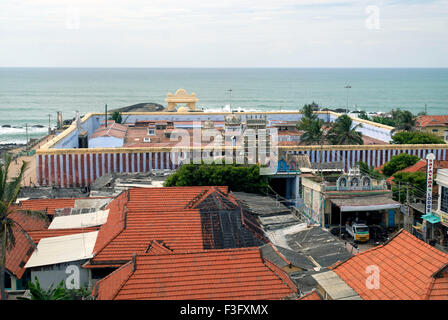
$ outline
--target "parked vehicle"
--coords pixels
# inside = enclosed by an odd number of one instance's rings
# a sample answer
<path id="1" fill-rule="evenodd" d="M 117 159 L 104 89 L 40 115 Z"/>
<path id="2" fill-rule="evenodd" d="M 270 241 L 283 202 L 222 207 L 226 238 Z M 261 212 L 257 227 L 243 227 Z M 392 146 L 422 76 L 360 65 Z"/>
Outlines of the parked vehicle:
<path id="1" fill-rule="evenodd" d="M 386 230 L 382 227 L 378 225 L 371 225 L 370 227 L 369 225 L 370 236 L 374 241 L 378 243 L 382 243 L 388 240 L 388 235 Z"/>
<path id="2" fill-rule="evenodd" d="M 346 232 L 345 226 L 336 226 L 332 228 L 331 227 L 330 232 L 331 234 L 337 237 L 342 237 L 340 238 L 345 239 L 348 235 L 347 230 Z"/>
<path id="3" fill-rule="evenodd" d="M 346 224 L 345 228 L 349 235 L 353 238 L 355 242 L 366 242 L 370 240 L 370 235 L 369 228 L 366 224 L 354 222 L 352 225 Z"/>

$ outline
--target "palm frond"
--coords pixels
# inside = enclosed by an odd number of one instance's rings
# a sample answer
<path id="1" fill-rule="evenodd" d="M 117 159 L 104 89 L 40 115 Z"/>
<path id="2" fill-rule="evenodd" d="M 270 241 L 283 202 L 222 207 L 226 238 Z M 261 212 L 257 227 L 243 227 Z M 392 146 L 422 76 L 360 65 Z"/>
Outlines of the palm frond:
<path id="1" fill-rule="evenodd" d="M 11 212 L 19 212 L 23 214 L 28 217 L 41 220 L 48 221 L 49 221 L 48 215 L 47 215 L 45 211 L 25 210 L 27 209 L 16 208 L 18 209 L 11 210 Z"/>
<path id="2" fill-rule="evenodd" d="M 11 249 L 15 247 L 16 241 L 14 232 L 13 228 L 14 226 L 12 222 L 5 224 L 6 230 L 6 251 L 10 251 Z"/>
<path id="3" fill-rule="evenodd" d="M 1 173 L 2 173 L 0 181 L 0 200 L 6 200 L 5 198 L 5 194 L 6 192 L 8 172 L 11 161 L 11 156 L 8 154 L 6 154 L 5 158 L 5 162 L 3 166 L 2 167 Z"/>
<path id="4" fill-rule="evenodd" d="M 37 247 L 34 242 L 32 238 L 31 238 L 26 230 L 16 221 L 14 221 L 13 224 L 25 237 L 29 242 L 33 249 L 37 249 Z"/>
<path id="5" fill-rule="evenodd" d="M 20 170 L 19 175 L 14 178 L 11 182 L 7 183 L 6 192 L 6 196 L 5 201 L 7 201 L 9 206 L 16 200 L 18 195 L 20 191 L 22 178 L 27 168 L 28 164 L 27 162 L 23 161 Z"/>
<path id="6" fill-rule="evenodd" d="M 4 201 L 0 200 L 0 219 L 4 218 L 9 214 L 10 210 L 6 204 L 5 205 Z"/>

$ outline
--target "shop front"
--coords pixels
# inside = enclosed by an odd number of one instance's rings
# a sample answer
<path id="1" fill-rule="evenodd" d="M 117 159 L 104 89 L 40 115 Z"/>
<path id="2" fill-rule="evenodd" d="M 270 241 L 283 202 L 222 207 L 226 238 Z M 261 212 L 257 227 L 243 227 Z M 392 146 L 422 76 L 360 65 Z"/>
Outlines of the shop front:
<path id="1" fill-rule="evenodd" d="M 331 224 L 336 225 L 344 225 L 347 223 L 351 224 L 353 222 L 362 221 L 368 225 L 380 225 L 384 227 L 395 227 L 399 222 L 399 216 L 396 211 L 400 208 L 400 204 L 387 196 L 371 196 L 359 197 L 330 199 L 332 205 L 331 220 Z"/>

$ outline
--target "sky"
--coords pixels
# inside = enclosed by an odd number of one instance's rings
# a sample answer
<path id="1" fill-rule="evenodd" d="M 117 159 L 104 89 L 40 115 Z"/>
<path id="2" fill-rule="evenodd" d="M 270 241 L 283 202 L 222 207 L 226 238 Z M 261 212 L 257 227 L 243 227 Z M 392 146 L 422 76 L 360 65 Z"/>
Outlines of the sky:
<path id="1" fill-rule="evenodd" d="M 245 67 L 326 67 L 336 68 L 357 67 L 448 67 L 448 0 L 252 0 L 27 0 L 0 0 L 0 66 L 5 67 Z"/>

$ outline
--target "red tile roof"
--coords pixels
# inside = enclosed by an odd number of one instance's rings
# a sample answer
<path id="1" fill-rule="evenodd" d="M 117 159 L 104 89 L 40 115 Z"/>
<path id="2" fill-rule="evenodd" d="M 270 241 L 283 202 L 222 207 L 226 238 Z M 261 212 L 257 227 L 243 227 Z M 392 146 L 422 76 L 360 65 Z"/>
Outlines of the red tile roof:
<path id="1" fill-rule="evenodd" d="M 101 300 L 113 300 L 116 296 L 119 291 L 127 281 L 133 273 L 133 265 L 132 261 L 130 261 L 119 268 L 113 272 L 96 283 L 92 291 L 92 296 L 95 296 Z"/>
<path id="2" fill-rule="evenodd" d="M 430 285 L 434 283 L 434 274 L 448 263 L 448 255 L 438 250 L 426 243 L 416 238 L 405 230 L 401 230 L 396 236 L 386 244 L 378 246 L 355 255 L 346 261 L 335 265 L 331 268 L 351 287 L 365 300 L 417 300 L 426 299 L 429 291 Z M 379 268 L 379 289 L 367 289 L 366 282 L 371 274 L 365 272 L 367 267 L 372 265 Z M 430 291 L 438 294 L 437 288 L 444 285 L 444 281 L 437 279 L 436 291 Z M 443 291 L 444 297 L 448 292 Z"/>
<path id="3" fill-rule="evenodd" d="M 216 228 L 217 226 L 203 223 L 200 208 L 205 205 L 210 210 L 210 206 L 219 205 L 221 209 L 231 208 L 240 220 L 242 214 L 233 209 L 239 206 L 232 194 L 228 193 L 228 187 L 215 187 L 199 186 L 197 187 L 143 188 L 134 188 L 124 192 L 108 205 L 109 211 L 108 221 L 100 229 L 94 251 L 94 256 L 86 267 L 94 267 L 99 265 L 108 266 L 120 265 L 129 261 L 133 253 L 143 253 L 149 250 L 154 241 L 163 241 L 163 245 L 174 252 L 184 252 L 192 250 L 201 250 L 209 247 L 216 248 L 213 237 L 209 239 L 210 228 Z M 211 195 L 215 195 L 215 200 L 210 203 L 206 202 Z M 243 226 L 251 222 L 243 217 L 242 222 Z"/>
<path id="4" fill-rule="evenodd" d="M 151 254 L 155 255 L 160 254 L 170 254 L 174 252 L 166 246 L 165 245 L 162 241 L 153 241 L 155 240 L 151 241 L 150 245 L 146 252 L 147 254 Z"/>
<path id="5" fill-rule="evenodd" d="M 56 199 L 38 199 L 24 200 L 20 201 L 19 205 L 22 209 L 38 211 L 43 211 L 47 210 L 47 215 L 54 215 L 55 209 L 68 208 L 74 208 L 75 204 L 75 198 L 60 198 Z"/>
<path id="6" fill-rule="evenodd" d="M 428 291 L 426 297 L 427 300 L 448 300 L 448 277 L 447 266 L 446 264 L 443 268 L 434 275 L 431 283 L 428 289 Z"/>
<path id="7" fill-rule="evenodd" d="M 297 300 L 322 300 L 322 299 L 316 291 L 313 291 L 311 292 L 307 294 L 306 294 Z"/>
<path id="8" fill-rule="evenodd" d="M 398 171 L 399 172 L 426 172 L 426 169 L 427 161 L 422 159 L 417 162 L 417 163 L 402 170 Z M 448 161 L 444 160 L 436 160 L 434 164 L 434 170 L 448 168 Z M 391 175 L 386 181 L 390 184 L 392 184 L 394 179 Z"/>
<path id="9" fill-rule="evenodd" d="M 96 199 L 105 199 L 111 197 L 89 197 L 85 198 L 62 198 L 42 199 L 38 199 L 20 200 L 18 207 L 27 210 L 39 211 L 43 211 L 47 210 L 47 215 L 54 215 L 56 209 L 71 208 L 75 208 L 75 201 L 78 200 L 89 199 L 87 200 Z"/>
<path id="10" fill-rule="evenodd" d="M 109 212 L 107 222 L 101 226 L 98 235 L 94 248 L 93 252 L 96 253 L 100 252 L 105 247 L 116 237 L 121 233 L 125 226 L 125 206 L 128 200 L 128 192 L 123 192 L 109 203 L 105 210 L 109 209 Z"/>
<path id="11" fill-rule="evenodd" d="M 108 121 L 108 126 L 106 127 L 102 125 L 91 135 L 90 139 L 92 139 L 98 137 L 114 137 L 118 138 L 123 139 L 125 138 L 128 127 L 125 125 L 119 124 L 112 121 Z"/>
<path id="12" fill-rule="evenodd" d="M 134 263 L 130 262 L 97 283 L 93 292 L 98 300 L 188 300 L 210 300 L 245 299 L 249 300 L 262 299 L 281 299 L 297 293 L 297 289 L 283 270 L 274 267 L 268 260 L 263 261 L 258 247 L 247 248 L 212 250 L 203 250 L 194 252 L 159 255 L 139 254 L 136 258 L 135 271 L 133 271 Z"/>
<path id="13" fill-rule="evenodd" d="M 19 279 L 22 277 L 25 270 L 24 266 L 33 252 L 33 247 L 28 238 L 21 232 L 19 227 L 14 227 L 13 231 L 15 238 L 15 246 L 6 253 L 6 269 L 13 274 Z M 17 212 L 12 213 L 10 217 L 25 230 L 29 232 L 32 230 L 43 230 L 47 228 L 50 222 L 42 219 L 34 218 L 17 211 Z"/>
<path id="14" fill-rule="evenodd" d="M 100 229 L 94 251 L 95 256 L 90 261 L 87 267 L 99 264 L 104 265 L 119 265 L 128 261 L 134 253 L 143 253 L 149 249 L 153 240 L 163 240 L 166 246 L 175 251 L 183 251 L 194 249 L 203 249 L 202 230 L 199 210 L 188 210 L 184 209 L 192 200 L 196 196 L 208 187 L 174 187 L 172 188 L 135 188 L 122 193 L 107 206 L 110 210 L 108 220 Z"/>
<path id="15" fill-rule="evenodd" d="M 448 126 L 448 115 L 423 115 L 417 117 L 417 125 L 418 127 L 437 126 Z"/>

